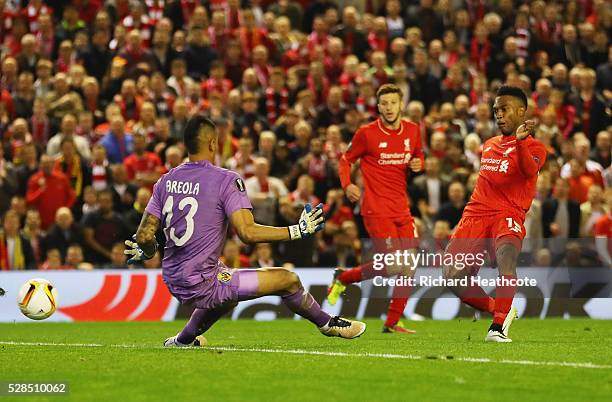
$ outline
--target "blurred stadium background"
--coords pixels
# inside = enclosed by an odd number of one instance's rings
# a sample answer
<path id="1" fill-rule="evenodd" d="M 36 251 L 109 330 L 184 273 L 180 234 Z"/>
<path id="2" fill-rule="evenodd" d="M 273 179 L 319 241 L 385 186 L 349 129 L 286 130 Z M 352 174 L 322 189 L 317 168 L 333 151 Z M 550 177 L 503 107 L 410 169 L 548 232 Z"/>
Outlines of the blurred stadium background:
<path id="1" fill-rule="evenodd" d="M 549 152 L 525 226 L 528 233 L 519 265 L 537 274 L 537 269 L 610 267 L 610 213 L 612 174 L 610 159 L 610 123 L 612 94 L 611 5 L 603 0 L 552 1 L 473 0 L 241 1 L 236 0 L 182 1 L 144 0 L 32 1 L 0 0 L 2 19 L 0 27 L 0 217 L 0 284 L 4 286 L 33 275 L 59 279 L 60 297 L 76 306 L 107 288 L 107 303 L 121 307 L 121 319 L 149 317 L 146 306 L 158 304 L 154 319 L 175 317 L 159 306 L 176 309 L 173 300 L 158 299 L 160 254 L 140 267 L 126 266 L 123 241 L 134 234 L 157 178 L 186 158 L 180 133 L 190 115 L 203 112 L 216 122 L 221 136 L 217 163 L 244 175 L 257 222 L 274 225 L 294 224 L 304 203 L 324 202 L 328 224 L 320 236 L 297 243 L 245 245 L 232 235 L 223 252 L 223 262 L 230 267 L 292 266 L 322 287 L 332 271 L 312 268 L 358 265 L 367 240 L 357 205 L 347 202 L 339 185 L 337 162 L 357 127 L 377 117 L 374 93 L 379 86 L 390 81 L 404 89 L 405 117 L 419 125 L 427 156 L 424 174 L 411 176 L 407 184 L 424 251 L 441 251 L 459 218 L 477 177 L 482 143 L 497 132 L 490 110 L 496 88 L 505 83 L 522 87 L 529 97 L 529 117 L 537 120 L 536 137 L 545 143 Z M 129 308 L 119 302 L 127 294 L 141 302 Z M 4 271 L 25 271 L 12 276 Z"/>

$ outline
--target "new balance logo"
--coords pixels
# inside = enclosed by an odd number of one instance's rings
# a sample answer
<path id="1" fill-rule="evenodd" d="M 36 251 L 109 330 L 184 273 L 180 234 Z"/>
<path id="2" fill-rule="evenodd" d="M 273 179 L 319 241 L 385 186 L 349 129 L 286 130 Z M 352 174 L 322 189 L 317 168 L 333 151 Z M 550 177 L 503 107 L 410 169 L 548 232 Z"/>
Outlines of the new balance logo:
<path id="1" fill-rule="evenodd" d="M 483 151 L 484 152 L 482 153 L 487 152 L 491 150 L 491 146 L 486 147 Z"/>
<path id="2" fill-rule="evenodd" d="M 507 160 L 503 160 L 500 165 L 499 167 L 499 171 L 505 173 L 509 172 L 508 171 L 509 166 L 509 162 Z"/>
<path id="3" fill-rule="evenodd" d="M 379 143 L 379 148 L 387 148 L 388 145 L 387 142 L 383 142 Z"/>

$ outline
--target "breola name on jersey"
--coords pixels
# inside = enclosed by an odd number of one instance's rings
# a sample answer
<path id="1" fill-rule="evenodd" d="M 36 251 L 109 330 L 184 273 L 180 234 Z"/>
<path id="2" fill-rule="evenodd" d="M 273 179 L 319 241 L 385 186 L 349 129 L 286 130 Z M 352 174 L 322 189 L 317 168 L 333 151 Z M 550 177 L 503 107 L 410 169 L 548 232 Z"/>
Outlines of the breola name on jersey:
<path id="1" fill-rule="evenodd" d="M 200 186 L 198 182 L 194 183 L 190 181 L 182 181 L 168 180 L 166 183 L 166 192 L 170 193 L 190 195 L 198 195 Z"/>

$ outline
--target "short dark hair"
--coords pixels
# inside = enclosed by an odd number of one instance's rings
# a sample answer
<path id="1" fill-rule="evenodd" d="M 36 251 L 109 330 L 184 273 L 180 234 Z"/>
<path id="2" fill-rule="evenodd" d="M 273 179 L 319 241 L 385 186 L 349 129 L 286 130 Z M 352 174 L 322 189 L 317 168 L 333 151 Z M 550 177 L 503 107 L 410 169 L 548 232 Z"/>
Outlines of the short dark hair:
<path id="1" fill-rule="evenodd" d="M 502 85 L 498 90 L 495 97 L 506 96 L 511 96 L 518 99 L 522 102 L 524 107 L 527 108 L 528 104 L 528 100 L 526 95 L 522 89 L 518 87 L 506 85 Z"/>
<path id="2" fill-rule="evenodd" d="M 400 99 L 404 98 L 403 97 L 403 93 L 401 89 L 396 85 L 392 84 L 384 84 L 377 90 L 376 95 L 377 102 L 379 102 L 381 96 L 386 94 L 395 93 L 399 95 Z"/>
<path id="3" fill-rule="evenodd" d="M 214 134 L 216 128 L 215 124 L 208 118 L 201 114 L 197 114 L 190 118 L 187 123 L 184 130 L 184 142 L 186 147 L 189 154 L 197 154 L 199 151 L 199 135 L 202 131 L 203 127 L 206 130 L 211 130 Z"/>

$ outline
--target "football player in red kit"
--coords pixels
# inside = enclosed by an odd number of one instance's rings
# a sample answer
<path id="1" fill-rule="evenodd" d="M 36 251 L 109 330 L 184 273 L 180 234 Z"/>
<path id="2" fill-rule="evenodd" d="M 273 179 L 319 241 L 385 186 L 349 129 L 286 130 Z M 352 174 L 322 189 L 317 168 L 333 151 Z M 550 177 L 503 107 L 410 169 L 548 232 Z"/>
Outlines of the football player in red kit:
<path id="1" fill-rule="evenodd" d="M 379 88 L 376 94 L 380 118 L 359 128 L 354 135 L 348 149 L 340 160 L 339 173 L 342 186 L 348 199 L 353 202 L 361 201 L 361 211 L 366 229 L 373 241 L 375 252 L 390 252 L 415 248 L 416 230 L 410 211 L 407 190 L 407 179 L 408 169 L 418 173 L 422 168 L 424 156 L 418 126 L 411 122 L 402 119 L 403 97 L 401 89 L 395 85 L 385 84 Z M 334 305 L 348 284 L 370 279 L 376 276 L 414 275 L 414 271 L 407 267 L 387 266 L 382 270 L 378 270 L 370 263 L 348 270 L 337 268 L 335 272 L 334 279 L 328 290 L 328 302 Z M 394 288 L 383 332 L 413 333 L 414 331 L 404 328 L 399 321 L 408 300 L 409 287 L 405 286 Z M 351 166 L 359 159 L 365 186 L 363 198 L 359 187 L 351 182 Z"/>
<path id="2" fill-rule="evenodd" d="M 496 95 L 493 110 L 497 125 L 502 134 L 486 141 L 483 145 L 480 170 L 474 191 L 452 236 L 446 251 L 452 255 L 463 254 L 462 258 L 469 254 L 482 253 L 485 249 L 495 259 L 499 273 L 494 299 L 469 278 L 478 272 L 479 266 L 460 269 L 454 266 L 445 266 L 445 277 L 455 279 L 468 278 L 468 282 L 451 288 L 463 302 L 479 310 L 493 314 L 493 322 L 485 339 L 488 342 L 511 342 L 508 333 L 509 327 L 518 314 L 512 303 L 516 290 L 516 272 L 517 260 L 525 234 L 524 219 L 535 194 L 537 176 L 546 159 L 545 145 L 532 137 L 534 130 L 534 121 L 524 119 L 527 107 L 527 97 L 519 87 L 501 86 Z"/>

